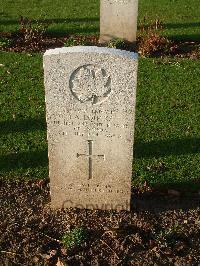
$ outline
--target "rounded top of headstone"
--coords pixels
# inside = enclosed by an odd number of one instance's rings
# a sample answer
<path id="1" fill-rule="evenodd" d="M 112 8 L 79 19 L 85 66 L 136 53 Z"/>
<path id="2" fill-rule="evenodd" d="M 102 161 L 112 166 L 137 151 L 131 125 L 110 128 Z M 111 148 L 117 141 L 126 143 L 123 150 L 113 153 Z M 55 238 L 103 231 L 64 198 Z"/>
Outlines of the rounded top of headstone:
<path id="1" fill-rule="evenodd" d="M 54 55 L 70 53 L 91 53 L 106 54 L 110 54 L 115 56 L 124 57 L 134 60 L 137 60 L 138 58 L 138 54 L 136 53 L 124 50 L 117 49 L 104 47 L 90 46 L 75 46 L 71 47 L 68 47 L 58 48 L 47 50 L 44 54 L 44 56 Z"/>

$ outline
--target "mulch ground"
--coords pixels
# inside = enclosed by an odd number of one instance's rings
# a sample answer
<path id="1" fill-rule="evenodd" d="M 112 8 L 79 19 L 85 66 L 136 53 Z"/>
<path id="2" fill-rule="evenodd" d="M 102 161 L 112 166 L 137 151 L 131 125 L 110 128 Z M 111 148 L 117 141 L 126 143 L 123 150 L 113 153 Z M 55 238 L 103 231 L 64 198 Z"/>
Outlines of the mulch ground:
<path id="1" fill-rule="evenodd" d="M 131 212 L 123 211 L 118 213 L 114 211 L 86 210 L 75 209 L 57 210 L 50 209 L 50 200 L 49 185 L 48 181 L 7 181 L 1 180 L 0 183 L 0 255 L 1 253 L 0 265 L 117 265 L 200 265 L 200 195 L 197 193 L 193 195 L 184 196 L 154 192 L 150 191 L 143 192 L 133 188 L 132 207 Z M 86 228 L 88 233 L 86 240 L 79 246 L 69 250 L 61 243 L 62 236 L 71 230 L 79 227 Z"/>
<path id="2" fill-rule="evenodd" d="M 0 38 L 5 38 L 9 41 L 9 45 L 4 46 L 0 46 L 0 51 L 17 52 L 26 52 L 30 53 L 35 52 L 40 52 L 44 53 L 46 50 L 51 49 L 62 47 L 70 43 L 74 46 L 82 45 L 95 46 L 104 46 L 99 43 L 99 36 L 94 35 L 90 35 L 86 36 L 76 35 L 61 37 L 50 36 L 46 35 L 42 36 L 34 35 L 27 36 L 21 33 L 16 33 L 4 32 L 0 32 Z M 157 45 L 157 51 L 151 52 L 146 56 L 151 57 L 159 57 L 172 56 L 177 58 L 181 58 L 200 59 L 200 42 L 184 41 L 171 42 L 171 48 L 168 47 L 167 52 L 165 46 L 159 48 L 159 43 L 155 43 L 155 48 Z M 136 52 L 138 52 L 141 56 L 146 57 L 145 53 L 141 55 L 140 45 L 140 41 L 138 40 L 136 45 L 128 44 L 120 49 Z M 151 44 L 147 42 L 147 47 Z M 171 52 L 168 51 L 171 49 Z M 148 41 L 151 42 L 151 40 Z"/>
<path id="3" fill-rule="evenodd" d="M 0 180 L 0 265 L 54 265 L 58 266 L 67 265 L 162 265 L 200 265 L 200 193 L 195 193 L 191 195 L 182 195 L 175 190 L 168 193 L 155 192 L 147 189 L 133 189 L 132 198 L 132 212 L 119 212 L 111 211 L 68 209 L 55 211 L 50 208 L 50 196 L 48 180 L 44 181 L 10 181 Z M 12 45 L 0 48 L 4 51 L 25 52 L 43 52 L 47 49 L 64 46 L 70 36 L 57 38 L 47 36 L 38 40 L 36 37 L 25 43 L 21 36 L 11 36 L 6 33 L 1 33 L 0 37 L 9 37 Z M 75 228 L 86 228 L 88 233 L 85 241 L 79 246 L 68 250 L 61 241 L 62 236 Z M 192 42 L 180 42 L 175 44 L 177 48 L 172 56 L 196 59 L 200 59 L 200 44 Z M 85 43 L 99 46 L 97 36 L 73 37 L 78 45 Z M 162 52 L 159 56 L 165 56 Z"/>

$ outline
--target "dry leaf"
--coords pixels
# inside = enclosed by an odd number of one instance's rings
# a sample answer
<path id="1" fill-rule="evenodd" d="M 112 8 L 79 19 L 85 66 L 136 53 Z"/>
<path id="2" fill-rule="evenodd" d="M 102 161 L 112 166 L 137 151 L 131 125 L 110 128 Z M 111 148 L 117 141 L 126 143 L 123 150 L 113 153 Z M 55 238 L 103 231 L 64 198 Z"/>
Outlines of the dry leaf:
<path id="1" fill-rule="evenodd" d="M 66 264 L 64 265 L 60 259 L 58 257 L 58 260 L 56 264 L 56 266 L 68 266 Z"/>
<path id="2" fill-rule="evenodd" d="M 50 252 L 50 256 L 53 257 L 57 254 L 57 250 L 51 250 Z"/>

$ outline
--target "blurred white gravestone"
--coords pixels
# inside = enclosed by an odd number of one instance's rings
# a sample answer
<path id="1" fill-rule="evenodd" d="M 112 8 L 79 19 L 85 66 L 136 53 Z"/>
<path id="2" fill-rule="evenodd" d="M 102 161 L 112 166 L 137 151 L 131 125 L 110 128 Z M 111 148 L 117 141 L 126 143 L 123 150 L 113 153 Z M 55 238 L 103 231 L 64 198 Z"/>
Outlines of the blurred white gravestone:
<path id="1" fill-rule="evenodd" d="M 126 210 L 130 209 L 133 144 L 134 122 L 136 98 L 137 70 L 137 54 L 114 49 L 93 47 L 72 47 L 50 50 L 45 53 L 44 58 L 46 112 L 48 135 L 49 173 L 52 206 L 56 208 L 66 207 L 72 207 L 92 209 L 105 209 Z"/>
<path id="2" fill-rule="evenodd" d="M 117 38 L 121 38 L 129 42 L 135 42 L 136 40 L 137 25 L 138 7 L 138 0 L 101 0 L 100 5 L 100 43 L 105 43 L 112 39 Z"/>

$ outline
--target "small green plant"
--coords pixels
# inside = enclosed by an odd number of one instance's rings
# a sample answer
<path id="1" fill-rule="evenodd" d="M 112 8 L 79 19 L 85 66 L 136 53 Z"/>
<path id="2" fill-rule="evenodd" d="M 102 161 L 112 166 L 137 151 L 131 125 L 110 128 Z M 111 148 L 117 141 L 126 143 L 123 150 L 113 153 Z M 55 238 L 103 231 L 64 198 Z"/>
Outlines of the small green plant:
<path id="1" fill-rule="evenodd" d="M 11 44 L 12 40 L 11 42 L 11 39 L 4 37 L 0 37 L 0 48 L 8 48 Z"/>
<path id="2" fill-rule="evenodd" d="M 62 238 L 62 243 L 67 247 L 65 248 L 71 249 L 75 247 L 80 246 L 87 238 L 88 233 L 86 229 L 84 228 L 76 228 L 71 231 L 71 232 L 64 234 Z"/>
<path id="3" fill-rule="evenodd" d="M 110 40 L 107 45 L 107 47 L 111 48 L 120 49 L 126 49 L 127 44 L 126 43 L 124 39 L 119 38 L 115 38 L 111 40 Z"/>
<path id="4" fill-rule="evenodd" d="M 160 232 L 159 235 L 156 236 L 156 239 L 160 247 L 163 248 L 170 246 L 172 246 L 172 247 L 176 244 L 179 239 L 184 239 L 185 237 L 185 235 L 180 225 L 177 224 L 172 227 L 163 231 Z"/>
<path id="5" fill-rule="evenodd" d="M 88 39 L 84 36 L 72 36 L 68 38 L 64 45 L 65 47 L 78 46 L 84 46 L 91 45 L 91 44 Z"/>

